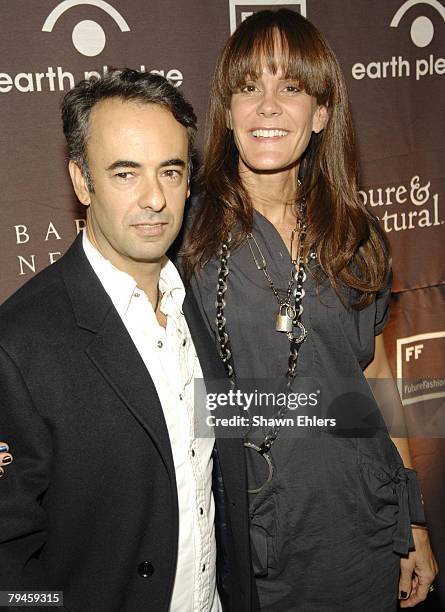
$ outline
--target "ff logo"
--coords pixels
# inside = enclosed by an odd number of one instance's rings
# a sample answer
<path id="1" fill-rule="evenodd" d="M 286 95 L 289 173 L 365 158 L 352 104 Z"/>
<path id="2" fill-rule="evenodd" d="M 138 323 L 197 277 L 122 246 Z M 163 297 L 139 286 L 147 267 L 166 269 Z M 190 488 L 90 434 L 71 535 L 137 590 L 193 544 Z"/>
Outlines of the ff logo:
<path id="1" fill-rule="evenodd" d="M 306 0 L 277 0 L 276 2 L 269 0 L 229 0 L 230 22 L 230 31 L 232 34 L 239 24 L 253 13 L 261 10 L 283 8 L 289 8 L 298 12 L 306 18 Z"/>
<path id="2" fill-rule="evenodd" d="M 443 362 L 445 339 L 445 330 L 397 339 L 396 349 L 397 369 L 397 381 L 402 404 L 407 405 L 431 399 L 445 397 L 445 378 L 438 375 L 438 368 Z"/>
<path id="3" fill-rule="evenodd" d="M 427 16 L 418 16 L 412 23 L 410 33 L 412 42 L 418 47 L 422 48 L 428 46 L 432 41 L 434 34 L 434 27 L 432 22 Z M 390 27 L 398 27 L 401 19 L 410 8 L 418 4 L 426 4 L 436 9 L 445 22 L 445 7 L 437 0 L 407 0 L 395 13 L 391 22 Z"/>
<path id="4" fill-rule="evenodd" d="M 83 55 L 92 57 L 100 54 L 104 49 L 106 42 L 106 38 L 105 33 L 101 25 L 94 21 L 90 20 L 82 20 L 73 28 L 72 37 L 72 42 L 77 51 Z M 126 32 L 130 31 L 128 24 L 119 12 L 107 2 L 103 0 L 65 0 L 54 8 L 52 12 L 48 15 L 42 28 L 42 32 L 52 32 L 57 20 L 68 10 L 79 5 L 89 5 L 97 7 L 101 9 L 109 15 L 116 23 L 122 32 Z"/>
<path id="5" fill-rule="evenodd" d="M 417 360 L 422 352 L 423 347 L 425 346 L 422 344 L 417 344 L 415 345 L 406 347 L 405 350 L 405 362 L 409 362 L 414 355 L 414 360 Z"/>

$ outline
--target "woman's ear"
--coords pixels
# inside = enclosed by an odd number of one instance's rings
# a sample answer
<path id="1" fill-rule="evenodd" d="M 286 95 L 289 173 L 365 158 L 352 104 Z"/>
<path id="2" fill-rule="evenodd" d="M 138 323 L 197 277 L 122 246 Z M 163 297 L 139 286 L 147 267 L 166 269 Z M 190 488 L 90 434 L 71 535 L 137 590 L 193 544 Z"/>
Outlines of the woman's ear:
<path id="1" fill-rule="evenodd" d="M 227 109 L 226 112 L 226 127 L 230 130 L 232 130 L 232 120 L 231 113 L 230 109 Z"/>
<path id="2" fill-rule="evenodd" d="M 313 132 L 318 133 L 324 129 L 328 119 L 328 108 L 324 105 L 318 105 L 314 113 L 313 120 L 313 129 L 312 127 Z"/>

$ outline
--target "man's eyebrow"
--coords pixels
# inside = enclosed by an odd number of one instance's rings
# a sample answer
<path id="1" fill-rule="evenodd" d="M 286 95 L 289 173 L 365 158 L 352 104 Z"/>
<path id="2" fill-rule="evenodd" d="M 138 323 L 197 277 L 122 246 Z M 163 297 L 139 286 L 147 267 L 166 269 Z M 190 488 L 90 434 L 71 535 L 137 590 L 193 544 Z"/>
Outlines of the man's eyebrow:
<path id="1" fill-rule="evenodd" d="M 119 168 L 140 168 L 143 166 L 138 162 L 127 160 L 117 160 L 105 169 L 108 171 L 112 171 Z M 164 161 L 160 163 L 159 167 L 162 168 L 172 166 L 178 166 L 182 168 L 186 168 L 186 161 L 180 158 L 173 158 Z"/>
<path id="2" fill-rule="evenodd" d="M 170 166 L 178 166 L 182 168 L 186 168 L 186 161 L 180 158 L 171 158 L 173 159 L 169 159 L 162 162 L 161 163 L 159 167 L 162 168 Z"/>
<path id="3" fill-rule="evenodd" d="M 114 170 L 118 168 L 141 168 L 141 164 L 137 162 L 128 160 L 117 160 L 111 164 L 107 169 L 105 170 L 110 171 Z"/>

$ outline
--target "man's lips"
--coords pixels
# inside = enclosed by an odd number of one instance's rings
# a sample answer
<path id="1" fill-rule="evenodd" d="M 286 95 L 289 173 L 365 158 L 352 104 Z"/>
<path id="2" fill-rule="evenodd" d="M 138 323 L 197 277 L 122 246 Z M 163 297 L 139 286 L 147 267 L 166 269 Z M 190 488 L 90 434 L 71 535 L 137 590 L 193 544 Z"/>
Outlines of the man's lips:
<path id="1" fill-rule="evenodd" d="M 152 227 L 160 225 L 166 225 L 167 223 L 167 221 L 159 221 L 155 222 L 138 222 L 130 224 L 130 225 L 135 227 L 140 226 L 150 226 Z"/>
<path id="2" fill-rule="evenodd" d="M 144 235 L 151 236 L 155 236 L 163 233 L 164 229 L 169 224 L 166 222 L 149 223 L 147 222 L 140 222 L 129 225 L 132 227 L 139 233 Z"/>

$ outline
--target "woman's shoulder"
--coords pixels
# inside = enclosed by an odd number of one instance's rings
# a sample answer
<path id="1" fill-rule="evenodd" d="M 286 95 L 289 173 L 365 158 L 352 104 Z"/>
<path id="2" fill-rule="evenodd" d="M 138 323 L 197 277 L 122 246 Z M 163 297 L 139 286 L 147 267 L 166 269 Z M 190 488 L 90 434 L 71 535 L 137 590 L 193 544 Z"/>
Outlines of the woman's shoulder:
<path id="1" fill-rule="evenodd" d="M 204 191 L 200 191 L 192 194 L 187 200 L 184 215 L 184 226 L 185 230 L 189 229 L 194 221 L 195 222 L 198 216 L 201 212 L 205 202 L 206 197 Z"/>

